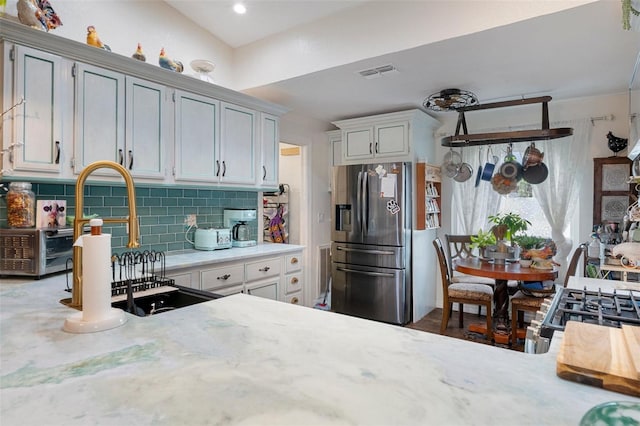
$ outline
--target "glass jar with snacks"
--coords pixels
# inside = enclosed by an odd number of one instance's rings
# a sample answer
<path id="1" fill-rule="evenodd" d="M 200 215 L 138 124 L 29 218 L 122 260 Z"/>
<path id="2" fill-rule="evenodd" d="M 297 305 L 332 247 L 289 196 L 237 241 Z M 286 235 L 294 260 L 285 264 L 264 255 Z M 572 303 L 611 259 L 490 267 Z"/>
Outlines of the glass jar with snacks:
<path id="1" fill-rule="evenodd" d="M 9 185 L 9 190 L 6 196 L 7 202 L 7 218 L 8 226 L 12 228 L 26 228 L 35 226 L 35 194 L 31 189 L 32 187 L 31 183 L 23 182 L 11 182 Z"/>

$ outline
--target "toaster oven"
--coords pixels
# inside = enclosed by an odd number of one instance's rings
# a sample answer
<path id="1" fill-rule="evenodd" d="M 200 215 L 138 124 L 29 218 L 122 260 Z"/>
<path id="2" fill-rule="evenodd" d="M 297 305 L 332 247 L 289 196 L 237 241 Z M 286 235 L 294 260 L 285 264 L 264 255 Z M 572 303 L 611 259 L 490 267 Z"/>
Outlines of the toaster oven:
<path id="1" fill-rule="evenodd" d="M 52 273 L 67 270 L 67 265 L 71 266 L 73 247 L 73 228 L 43 229 L 30 228 L 26 229 L 0 229 L 0 275 L 15 275 L 39 277 Z"/>

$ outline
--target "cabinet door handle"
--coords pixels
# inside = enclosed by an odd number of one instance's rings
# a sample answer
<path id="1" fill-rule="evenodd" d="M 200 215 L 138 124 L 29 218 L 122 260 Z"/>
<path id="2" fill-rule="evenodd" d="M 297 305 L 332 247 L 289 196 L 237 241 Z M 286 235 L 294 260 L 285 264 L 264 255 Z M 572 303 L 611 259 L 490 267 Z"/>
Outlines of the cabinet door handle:
<path id="1" fill-rule="evenodd" d="M 132 170 L 133 166 L 133 155 L 132 150 L 130 150 L 128 151 L 129 159 L 129 170 Z"/>
<path id="2" fill-rule="evenodd" d="M 293 297 L 291 300 L 291 304 L 298 304 L 299 302 L 299 301 L 298 297 Z"/>
<path id="3" fill-rule="evenodd" d="M 123 165 L 124 158 L 123 157 L 123 150 L 121 149 L 118 150 L 119 156 L 119 164 L 122 165 Z"/>
<path id="4" fill-rule="evenodd" d="M 290 263 L 292 264 L 296 264 L 298 263 L 298 259 L 296 257 L 292 257 L 294 258 L 291 258 Z"/>
<path id="5" fill-rule="evenodd" d="M 232 276 L 229 274 L 225 274 L 221 276 L 218 276 L 217 279 L 219 280 L 226 280 L 230 278 Z"/>
<path id="6" fill-rule="evenodd" d="M 298 279 L 297 277 L 294 277 L 290 280 L 291 284 L 297 284 L 299 280 Z"/>
<path id="7" fill-rule="evenodd" d="M 216 176 L 218 176 L 219 178 L 220 172 L 220 164 L 219 160 L 216 160 L 216 165 L 217 169 L 216 172 Z"/>
<path id="8" fill-rule="evenodd" d="M 56 153 L 55 164 L 59 164 L 60 162 L 61 150 L 59 141 L 55 141 L 56 149 Z"/>
<path id="9" fill-rule="evenodd" d="M 379 145 L 377 141 L 375 144 L 375 152 L 376 154 L 379 153 L 378 147 Z"/>
<path id="10" fill-rule="evenodd" d="M 262 272 L 268 272 L 271 268 L 268 266 L 263 267 L 265 268 L 260 268 L 259 271 Z"/>
<path id="11" fill-rule="evenodd" d="M 374 144 L 370 143 L 369 146 L 369 150 L 370 154 L 373 154 L 372 149 L 372 145 Z"/>
<path id="12" fill-rule="evenodd" d="M 225 161 L 222 161 L 223 169 L 222 176 L 224 177 L 226 174 L 226 165 Z"/>
<path id="13" fill-rule="evenodd" d="M 262 166 L 263 170 L 263 180 L 265 180 L 266 179 L 267 171 L 265 166 L 264 165 Z"/>

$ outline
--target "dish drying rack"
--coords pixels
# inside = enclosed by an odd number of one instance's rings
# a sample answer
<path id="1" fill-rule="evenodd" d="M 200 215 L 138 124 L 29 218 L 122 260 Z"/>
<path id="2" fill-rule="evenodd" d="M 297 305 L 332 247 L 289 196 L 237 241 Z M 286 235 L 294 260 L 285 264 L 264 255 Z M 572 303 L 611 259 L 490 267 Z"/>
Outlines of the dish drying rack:
<path id="1" fill-rule="evenodd" d="M 129 284 L 132 286 L 132 292 L 140 292 L 166 286 L 173 286 L 176 280 L 165 277 L 165 255 L 163 252 L 151 251 L 129 251 L 124 253 L 112 255 L 111 259 L 112 277 L 111 290 L 112 296 L 125 295 Z"/>

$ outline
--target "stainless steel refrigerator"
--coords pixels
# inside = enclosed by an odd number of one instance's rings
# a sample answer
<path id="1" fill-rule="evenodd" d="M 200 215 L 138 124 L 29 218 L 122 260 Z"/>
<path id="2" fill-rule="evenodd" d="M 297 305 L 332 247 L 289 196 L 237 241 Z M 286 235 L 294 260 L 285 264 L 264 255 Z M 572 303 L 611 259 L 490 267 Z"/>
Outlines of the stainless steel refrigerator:
<path id="1" fill-rule="evenodd" d="M 411 320 L 412 291 L 411 256 L 412 241 L 411 164 L 396 162 L 341 166 L 334 167 L 332 191 L 332 271 L 331 306 L 333 311 L 341 313 L 394 324 L 405 324 Z"/>

